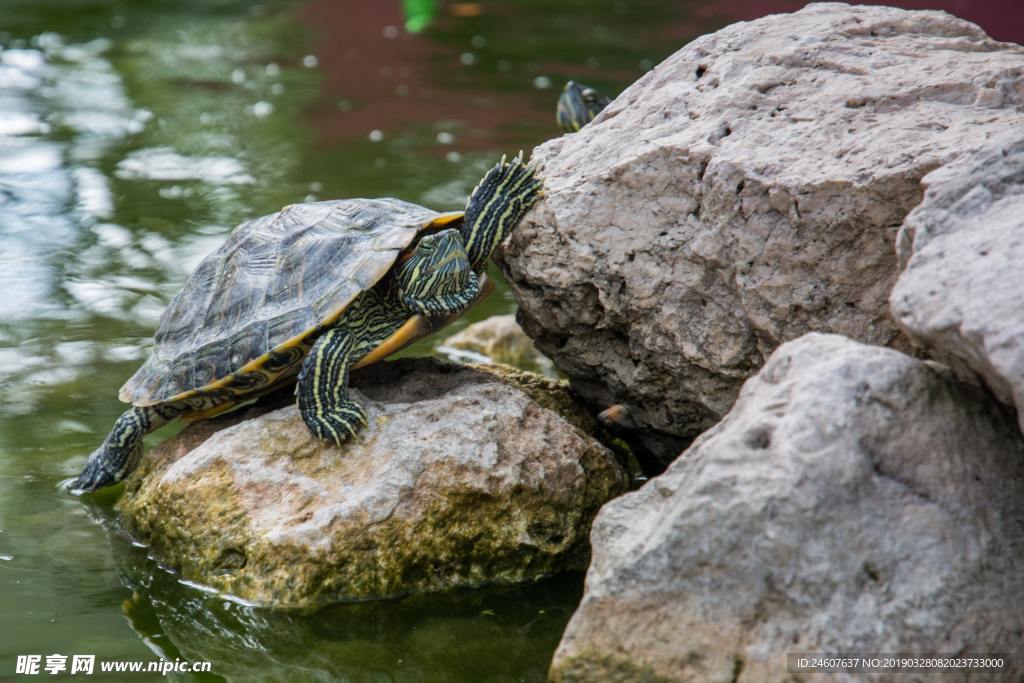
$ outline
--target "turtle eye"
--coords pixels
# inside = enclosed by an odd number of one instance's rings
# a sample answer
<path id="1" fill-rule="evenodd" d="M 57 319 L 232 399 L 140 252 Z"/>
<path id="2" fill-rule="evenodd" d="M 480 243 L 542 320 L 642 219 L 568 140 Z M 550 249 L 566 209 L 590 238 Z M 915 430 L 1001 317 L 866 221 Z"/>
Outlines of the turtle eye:
<path id="1" fill-rule="evenodd" d="M 597 100 L 597 92 L 591 88 L 587 88 L 582 91 L 581 95 L 586 102 L 591 103 Z"/>

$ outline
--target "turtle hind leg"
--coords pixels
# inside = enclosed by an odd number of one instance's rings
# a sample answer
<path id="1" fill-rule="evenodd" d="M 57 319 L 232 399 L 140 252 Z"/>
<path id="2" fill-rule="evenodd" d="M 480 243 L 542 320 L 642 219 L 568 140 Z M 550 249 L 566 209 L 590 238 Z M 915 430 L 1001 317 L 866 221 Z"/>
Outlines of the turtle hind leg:
<path id="1" fill-rule="evenodd" d="M 143 439 L 145 435 L 179 416 L 184 411 L 184 407 L 166 404 L 146 407 L 132 407 L 120 416 L 103 442 L 89 457 L 81 473 L 69 486 L 70 490 L 88 492 L 114 484 L 120 481 L 133 471 L 141 459 L 143 447 Z"/>
<path id="2" fill-rule="evenodd" d="M 367 413 L 358 403 L 350 399 L 348 393 L 348 382 L 355 342 L 354 335 L 346 329 L 337 328 L 326 331 L 314 344 L 299 373 L 296 390 L 298 407 L 304 421 L 311 432 L 320 439 L 333 442 L 339 446 L 353 437 L 367 424 Z"/>

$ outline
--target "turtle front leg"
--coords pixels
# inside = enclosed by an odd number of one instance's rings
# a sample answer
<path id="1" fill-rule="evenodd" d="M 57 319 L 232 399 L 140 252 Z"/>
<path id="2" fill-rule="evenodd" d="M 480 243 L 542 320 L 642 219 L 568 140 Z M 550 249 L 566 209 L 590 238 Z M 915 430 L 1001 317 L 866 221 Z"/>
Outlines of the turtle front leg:
<path id="1" fill-rule="evenodd" d="M 357 434 L 359 430 L 367 425 L 366 411 L 356 402 L 349 398 L 348 389 L 349 372 L 355 345 L 354 335 L 348 330 L 336 327 L 326 332 L 315 342 L 300 371 L 296 390 L 298 407 L 303 419 L 312 433 L 320 439 L 333 442 L 339 446 Z"/>
<path id="2" fill-rule="evenodd" d="M 471 305 L 480 295 L 486 276 L 478 276 L 471 268 L 467 254 L 456 231 L 447 230 L 435 235 L 424 237 L 413 256 L 398 270 L 397 279 L 399 284 L 398 295 L 403 305 L 412 312 L 433 320 L 448 319 L 459 314 Z"/>
<path id="3" fill-rule="evenodd" d="M 121 415 L 103 442 L 89 457 L 80 475 L 68 487 L 74 491 L 90 492 L 119 482 L 132 472 L 138 464 L 142 455 L 144 436 L 182 414 L 186 408 L 168 404 L 145 407 L 132 407 Z"/>
<path id="4" fill-rule="evenodd" d="M 422 291 L 402 292 L 402 302 L 409 310 L 433 319 L 444 318 L 460 313 L 470 306 L 477 298 L 481 291 L 480 279 L 473 271 L 468 271 L 465 275 L 465 282 L 459 284 L 457 288 L 449 286 L 447 291 L 440 287 L 430 290 Z"/>

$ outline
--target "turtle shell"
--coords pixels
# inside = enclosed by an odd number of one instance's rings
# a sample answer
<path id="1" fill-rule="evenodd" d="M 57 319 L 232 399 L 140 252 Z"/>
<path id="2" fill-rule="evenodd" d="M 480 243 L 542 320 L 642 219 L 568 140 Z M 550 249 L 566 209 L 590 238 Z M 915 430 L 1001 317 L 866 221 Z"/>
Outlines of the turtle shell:
<path id="1" fill-rule="evenodd" d="M 255 392 L 302 359 L 314 334 L 334 323 L 355 298 L 381 280 L 421 231 L 436 228 L 462 218 L 462 212 L 441 214 L 421 206 L 394 199 L 353 199 L 295 204 L 279 212 L 242 223 L 232 231 L 226 242 L 200 263 L 162 314 L 152 355 L 122 387 L 118 398 L 131 404 L 148 405 L 185 399 L 197 394 L 224 391 L 239 395 Z"/>

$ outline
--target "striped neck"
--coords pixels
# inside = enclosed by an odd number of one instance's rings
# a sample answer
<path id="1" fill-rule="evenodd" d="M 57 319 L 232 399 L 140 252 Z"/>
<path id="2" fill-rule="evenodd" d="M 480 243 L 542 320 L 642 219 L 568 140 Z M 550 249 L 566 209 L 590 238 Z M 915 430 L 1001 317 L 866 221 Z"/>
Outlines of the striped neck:
<path id="1" fill-rule="evenodd" d="M 464 223 L 460 230 L 473 272 L 482 272 L 488 259 L 496 248 L 511 232 L 539 196 L 541 183 L 534 175 L 534 169 L 523 162 L 522 154 L 510 161 L 503 159 L 484 176 L 471 195 L 467 203 Z"/>

